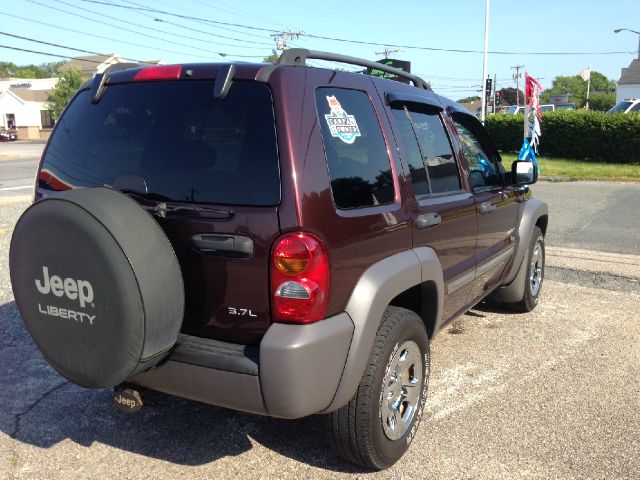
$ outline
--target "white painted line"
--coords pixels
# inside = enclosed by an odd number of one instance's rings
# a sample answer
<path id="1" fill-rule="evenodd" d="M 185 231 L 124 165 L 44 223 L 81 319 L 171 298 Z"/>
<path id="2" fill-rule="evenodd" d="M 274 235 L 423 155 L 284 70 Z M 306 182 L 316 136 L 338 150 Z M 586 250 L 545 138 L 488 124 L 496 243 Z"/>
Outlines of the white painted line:
<path id="1" fill-rule="evenodd" d="M 8 187 L 0 188 L 0 191 L 11 191 L 15 190 L 32 189 L 33 187 L 33 185 L 25 185 L 27 186 Z"/>

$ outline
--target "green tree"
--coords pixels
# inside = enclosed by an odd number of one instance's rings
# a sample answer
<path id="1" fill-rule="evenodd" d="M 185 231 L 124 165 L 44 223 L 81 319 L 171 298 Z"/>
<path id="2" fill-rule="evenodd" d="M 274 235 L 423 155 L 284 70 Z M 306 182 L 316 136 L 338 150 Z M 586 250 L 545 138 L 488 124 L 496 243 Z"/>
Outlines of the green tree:
<path id="1" fill-rule="evenodd" d="M 41 78 L 49 78 L 55 76 L 59 67 L 65 62 L 60 61 L 58 62 L 49 62 L 39 65 L 17 65 L 12 62 L 0 62 L 0 78 L 30 78 L 34 79 Z"/>
<path id="2" fill-rule="evenodd" d="M 516 105 L 518 101 L 520 105 L 524 105 L 524 94 L 522 90 L 517 90 L 513 87 L 506 87 L 508 88 L 503 88 L 498 91 L 500 99 L 500 105 L 503 106 Z"/>
<path id="3" fill-rule="evenodd" d="M 43 73 L 43 78 L 50 78 L 55 76 L 58 74 L 58 70 L 66 61 L 58 61 L 56 62 L 50 62 L 42 63 L 39 67 Z"/>
<path id="4" fill-rule="evenodd" d="M 280 56 L 276 53 L 273 53 L 272 55 L 265 57 L 264 56 L 264 61 L 270 63 L 275 63 L 278 61 L 279 57 Z"/>
<path id="5" fill-rule="evenodd" d="M 596 111 L 601 111 L 605 112 L 612 108 L 616 102 L 616 96 L 615 92 L 609 92 L 605 93 L 597 92 L 591 95 L 590 94 L 589 105 L 590 109 Z"/>
<path id="6" fill-rule="evenodd" d="M 73 96 L 83 83 L 82 73 L 80 69 L 73 68 L 58 75 L 60 80 L 48 96 L 48 101 L 50 105 L 49 109 L 52 111 L 52 115 L 55 121 L 58 120 L 62 112 Z"/>
<path id="7" fill-rule="evenodd" d="M 578 75 L 573 76 L 558 76 L 554 78 L 551 88 L 544 90 L 541 95 L 541 103 L 548 103 L 550 96 L 561 94 L 569 94 L 569 101 L 574 103 L 580 108 L 585 106 L 586 98 L 587 83 Z M 615 91 L 616 86 L 615 81 L 609 79 L 601 73 L 596 71 L 591 71 L 591 84 L 590 88 L 591 92 L 609 93 Z"/>
<path id="8" fill-rule="evenodd" d="M 472 102 L 480 100 L 480 97 L 478 96 L 470 96 L 468 97 L 467 97 L 457 100 L 458 103 L 472 103 Z"/>

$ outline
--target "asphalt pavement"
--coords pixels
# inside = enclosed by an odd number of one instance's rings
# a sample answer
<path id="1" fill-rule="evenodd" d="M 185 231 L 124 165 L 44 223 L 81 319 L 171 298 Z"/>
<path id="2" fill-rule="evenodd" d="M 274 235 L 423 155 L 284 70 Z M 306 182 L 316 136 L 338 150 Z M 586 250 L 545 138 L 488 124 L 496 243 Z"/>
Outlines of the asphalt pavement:
<path id="1" fill-rule="evenodd" d="M 532 187 L 534 196 L 547 202 L 550 209 L 550 220 L 546 241 L 548 245 L 627 254 L 640 254 L 640 184 L 634 183 L 606 182 L 584 182 L 556 183 L 540 182 Z"/>
<path id="2" fill-rule="evenodd" d="M 0 211 L 0 406 L 0 479 L 67 479 L 124 478 L 139 479 L 262 478 L 301 479 L 340 478 L 421 479 L 608 478 L 640 479 L 640 352 L 639 293 L 599 289 L 547 280 L 540 306 L 530 314 L 515 314 L 482 306 L 471 311 L 444 329 L 432 344 L 433 365 L 426 417 L 407 455 L 389 471 L 371 474 L 340 460 L 333 452 L 326 433 L 326 419 L 320 415 L 290 422 L 230 411 L 161 394 L 138 414 L 127 415 L 114 407 L 109 390 L 87 390 L 67 382 L 49 367 L 25 332 L 14 304 L 8 278 L 8 245 L 13 225 L 27 202 L 3 202 Z"/>
<path id="3" fill-rule="evenodd" d="M 0 198 L 0 479 L 150 479 L 253 478 L 491 479 L 640 479 L 640 324 L 636 319 L 640 306 L 640 252 L 638 248 L 640 185 L 576 182 L 564 184 L 538 183 L 533 194 L 550 202 L 551 217 L 548 234 L 548 274 L 539 306 L 529 314 L 516 314 L 483 304 L 448 325 L 432 343 L 432 370 L 426 417 L 407 454 L 389 472 L 369 473 L 340 460 L 331 449 L 324 416 L 288 421 L 235 412 L 161 394 L 137 414 L 127 415 L 114 407 L 109 390 L 87 390 L 63 380 L 44 360 L 25 331 L 15 306 L 9 280 L 8 251 L 12 228 L 28 202 L 19 198 Z"/>
<path id="4" fill-rule="evenodd" d="M 44 141 L 32 142 L 25 142 L 18 141 L 14 142 L 4 142 L 0 143 L 0 198 L 13 197 L 29 197 L 33 191 L 36 170 L 38 166 L 41 154 L 45 144 Z"/>

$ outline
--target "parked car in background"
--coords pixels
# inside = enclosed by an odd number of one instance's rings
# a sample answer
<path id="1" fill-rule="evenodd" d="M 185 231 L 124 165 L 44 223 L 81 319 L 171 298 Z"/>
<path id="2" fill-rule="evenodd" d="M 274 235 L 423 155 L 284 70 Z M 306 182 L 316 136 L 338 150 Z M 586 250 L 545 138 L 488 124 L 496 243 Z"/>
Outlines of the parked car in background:
<path id="1" fill-rule="evenodd" d="M 512 105 L 507 107 L 499 113 L 513 114 L 524 113 L 526 107 L 522 105 Z M 540 105 L 540 112 L 554 111 L 557 107 L 557 105 L 549 104 Z"/>
<path id="2" fill-rule="evenodd" d="M 618 103 L 607 112 L 609 113 L 621 113 L 640 112 L 640 99 L 636 98 L 627 99 Z"/>
<path id="3" fill-rule="evenodd" d="M 554 104 L 555 110 L 576 110 L 576 106 L 575 103 L 573 103 L 567 102 L 569 103 L 564 103 Z"/>
<path id="4" fill-rule="evenodd" d="M 0 131 L 0 141 L 13 141 L 17 139 L 17 134 L 15 131 L 3 129 L 1 130 Z"/>

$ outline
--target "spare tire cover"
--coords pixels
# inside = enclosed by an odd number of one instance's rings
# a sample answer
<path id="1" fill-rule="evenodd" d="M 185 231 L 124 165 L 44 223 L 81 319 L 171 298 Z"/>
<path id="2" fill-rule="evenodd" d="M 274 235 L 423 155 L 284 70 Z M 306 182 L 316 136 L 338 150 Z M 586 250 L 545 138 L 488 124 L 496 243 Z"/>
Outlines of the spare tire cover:
<path id="1" fill-rule="evenodd" d="M 15 227 L 10 248 L 10 273 L 16 303 L 28 331 L 48 362 L 66 378 L 82 386 L 100 388 L 115 386 L 128 378 L 157 364 L 174 344 L 182 323 L 184 311 L 184 291 L 181 270 L 171 245 L 157 222 L 137 203 L 123 194 L 108 188 L 99 187 L 71 190 L 42 199 L 25 211 Z"/>

